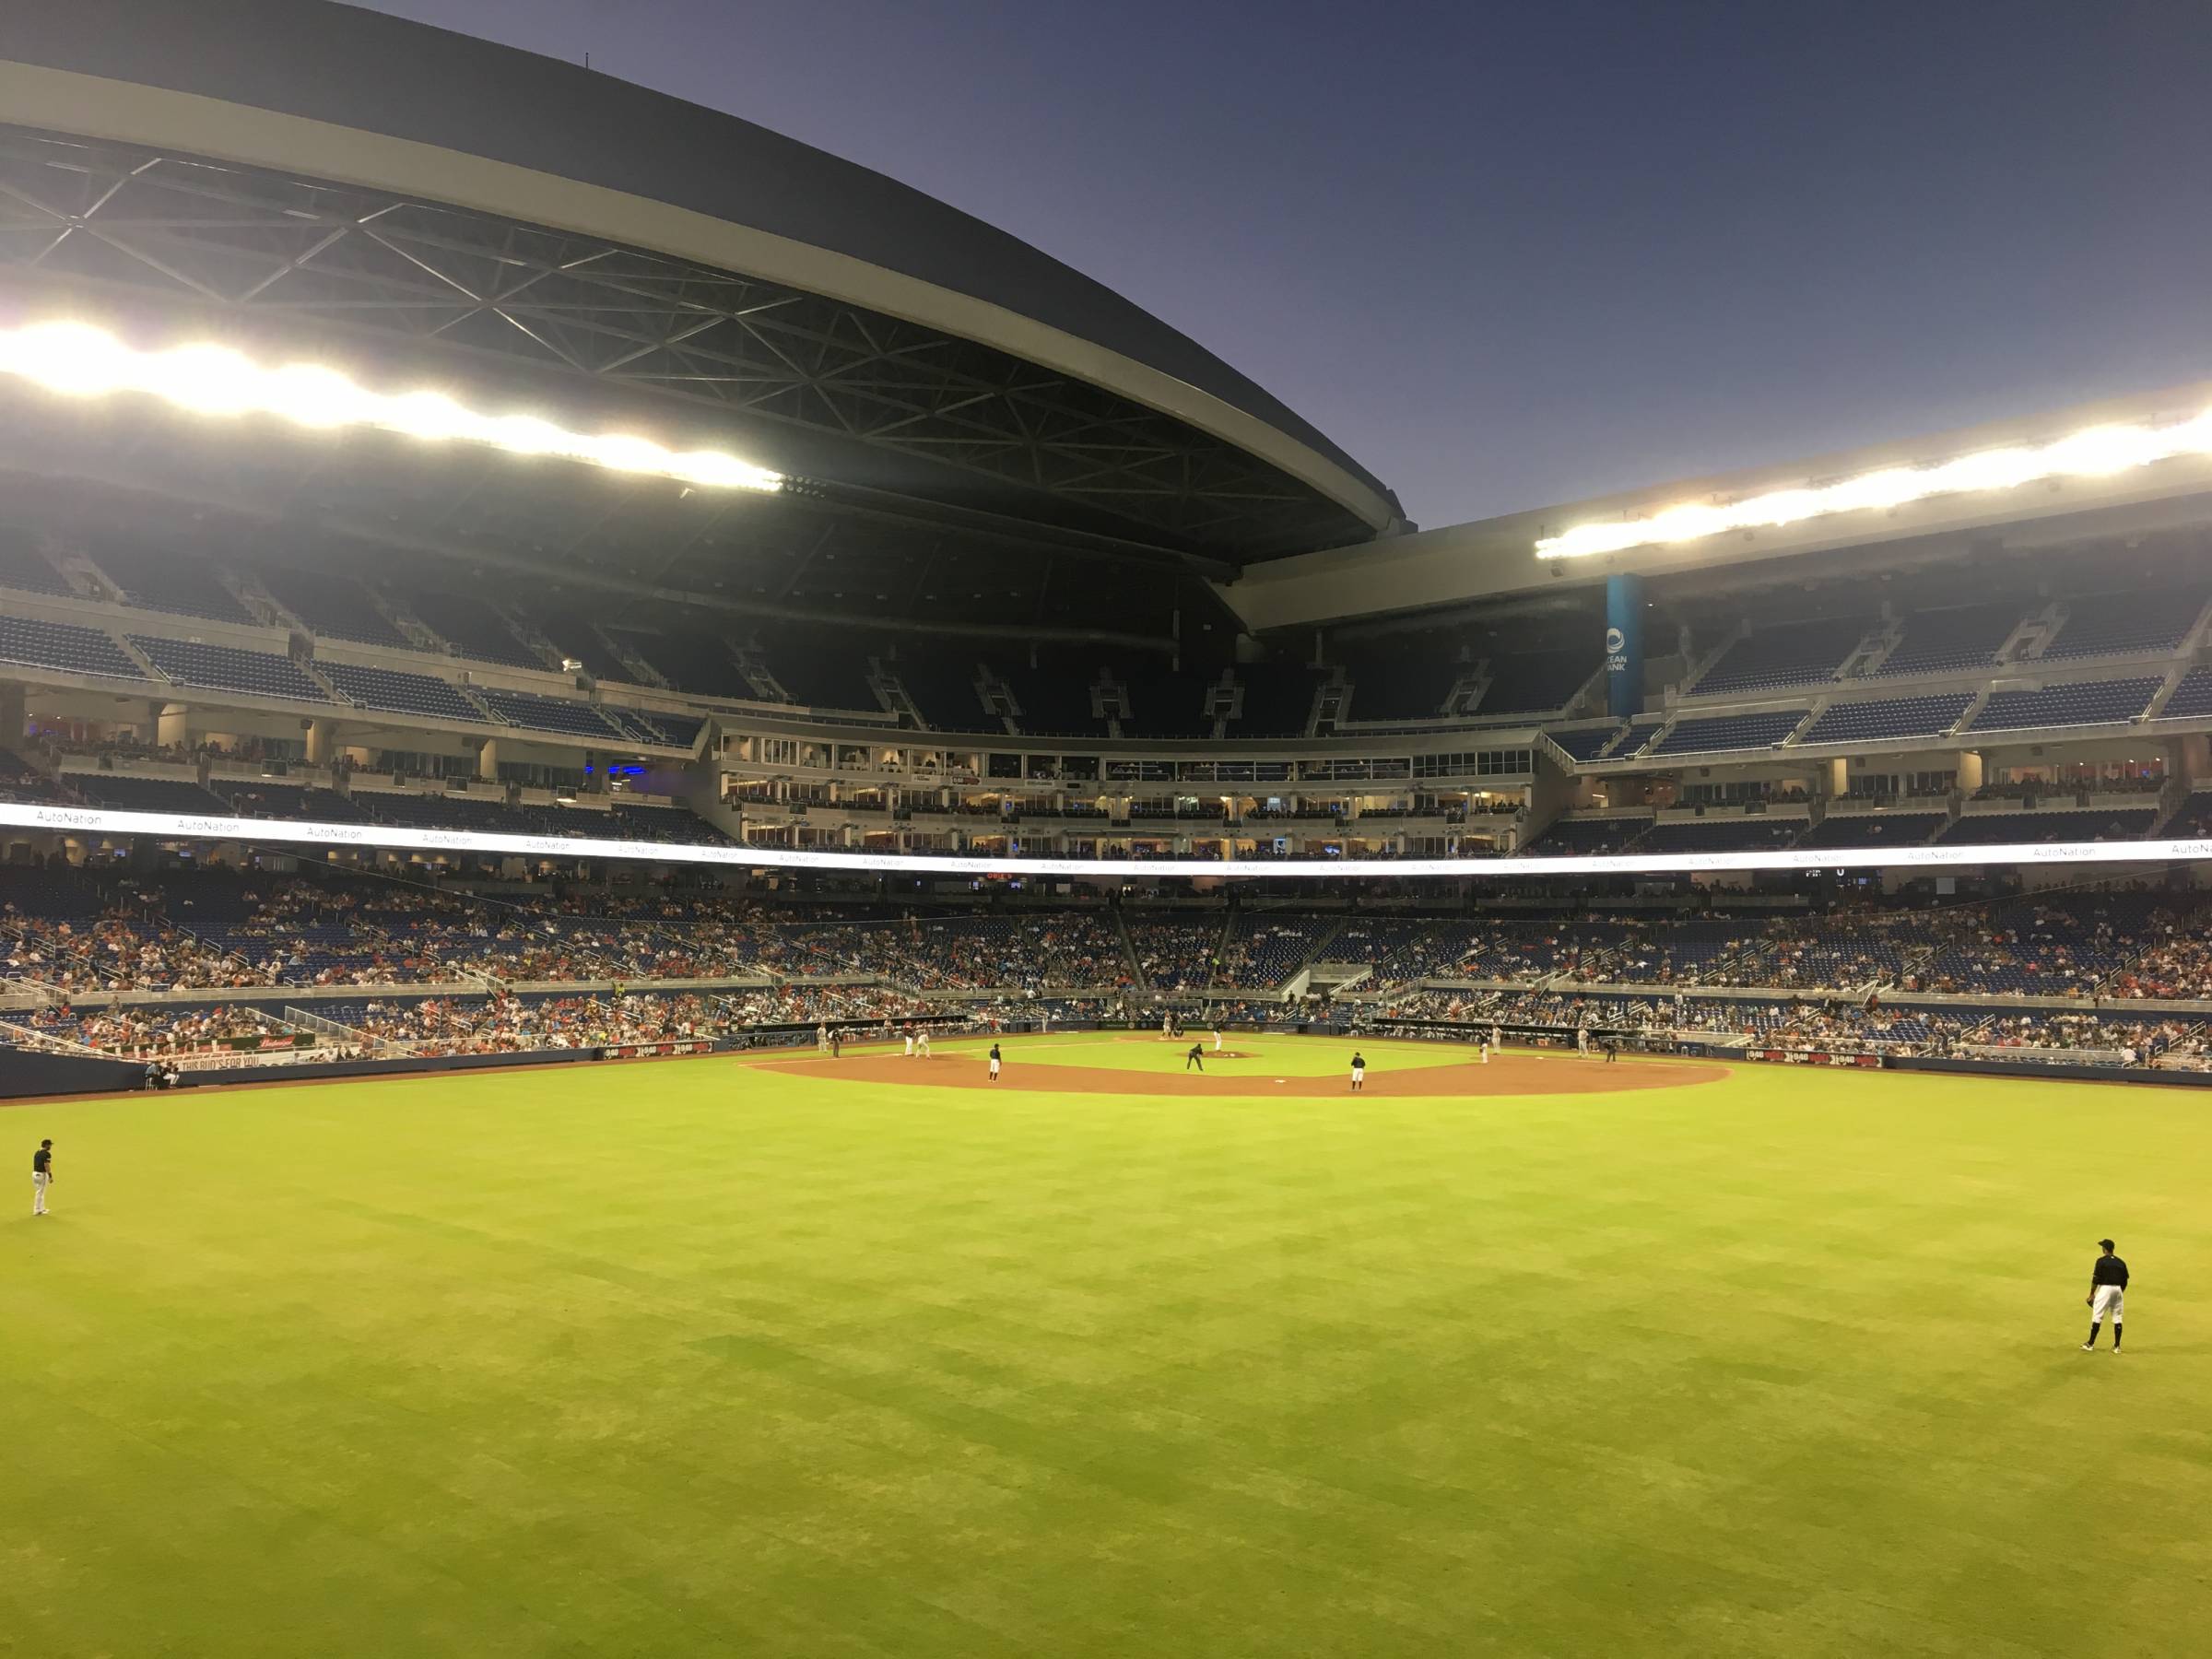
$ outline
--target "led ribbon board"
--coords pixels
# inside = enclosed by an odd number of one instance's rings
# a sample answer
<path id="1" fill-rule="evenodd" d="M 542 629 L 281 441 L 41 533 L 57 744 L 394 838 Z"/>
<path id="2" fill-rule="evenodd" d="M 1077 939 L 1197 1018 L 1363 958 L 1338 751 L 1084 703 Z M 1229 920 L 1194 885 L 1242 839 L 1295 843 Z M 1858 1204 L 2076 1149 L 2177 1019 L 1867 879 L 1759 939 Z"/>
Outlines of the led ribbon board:
<path id="1" fill-rule="evenodd" d="M 85 399 L 130 393 L 150 396 L 187 412 L 214 417 L 264 416 L 312 429 L 374 429 L 425 441 L 464 441 L 523 456 L 555 456 L 618 472 L 665 477 L 698 487 L 771 491 L 782 488 L 782 476 L 719 451 L 676 452 L 642 437 L 618 433 L 582 433 L 528 414 L 488 415 L 465 406 L 441 392 L 423 390 L 394 394 L 375 392 L 327 367 L 301 362 L 267 368 L 229 348 L 211 344 L 191 344 L 154 350 L 137 348 L 102 329 L 76 323 L 42 323 L 0 329 L 0 371 L 60 395 Z"/>
<path id="2" fill-rule="evenodd" d="M 0 826 L 55 832 L 417 852 L 470 853 L 562 859 L 584 858 L 733 867 L 984 876 L 1133 877 L 1191 876 L 1253 878 L 1445 877 L 1512 880 L 1530 876 L 1651 875 L 1771 871 L 1973 868 L 1990 865 L 2128 864 L 2212 860 L 2212 840 L 1980 845 L 1801 854 L 1768 851 L 1684 854 L 1379 860 L 1269 860 L 997 858 L 935 853 L 889 854 L 533 836 L 345 823 L 293 822 L 0 803 Z"/>

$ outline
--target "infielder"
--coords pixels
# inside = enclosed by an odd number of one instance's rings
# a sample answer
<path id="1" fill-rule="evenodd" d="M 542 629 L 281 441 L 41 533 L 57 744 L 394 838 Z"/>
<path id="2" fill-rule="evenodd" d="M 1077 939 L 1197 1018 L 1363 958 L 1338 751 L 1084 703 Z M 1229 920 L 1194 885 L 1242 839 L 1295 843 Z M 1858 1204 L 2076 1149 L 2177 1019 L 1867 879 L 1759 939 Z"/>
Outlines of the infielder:
<path id="1" fill-rule="evenodd" d="M 1351 1061 L 1350 1069 L 1350 1087 L 1352 1091 L 1359 1092 L 1363 1089 L 1366 1064 L 1362 1053 L 1356 1050 Z"/>
<path id="2" fill-rule="evenodd" d="M 34 1152 L 32 1161 L 34 1198 L 32 1214 L 36 1217 L 49 1214 L 45 1197 L 53 1179 L 52 1139 L 44 1139 Z"/>
<path id="3" fill-rule="evenodd" d="M 2088 1336 L 2082 1346 L 2085 1351 L 2094 1350 L 2100 1324 L 2109 1312 L 2113 1326 L 2112 1352 L 2116 1355 L 2121 1351 L 2124 1311 L 2124 1294 L 2130 1273 L 2124 1260 L 2116 1256 L 2114 1241 L 2109 1238 L 2099 1241 L 2101 1253 L 2093 1265 L 2090 1293 L 2087 1300 L 2093 1313 Z"/>

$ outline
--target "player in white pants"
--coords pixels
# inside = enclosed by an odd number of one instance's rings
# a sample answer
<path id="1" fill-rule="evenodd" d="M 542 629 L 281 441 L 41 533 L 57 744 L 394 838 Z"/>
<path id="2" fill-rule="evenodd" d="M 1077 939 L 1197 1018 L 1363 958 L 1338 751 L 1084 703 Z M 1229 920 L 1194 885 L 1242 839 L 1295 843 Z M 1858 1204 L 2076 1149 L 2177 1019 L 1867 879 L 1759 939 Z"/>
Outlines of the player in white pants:
<path id="1" fill-rule="evenodd" d="M 930 1057 L 930 1041 L 927 1028 L 923 1028 L 916 1032 L 914 1040 L 914 1052 L 918 1057 L 925 1058 Z"/>
<path id="2" fill-rule="evenodd" d="M 904 1057 L 911 1058 L 914 1056 L 916 1049 L 916 1036 L 912 1030 L 909 1029 L 904 1034 Z"/>
<path id="3" fill-rule="evenodd" d="M 32 1215 L 39 1216 L 48 1214 L 46 1195 L 53 1180 L 53 1142 L 46 1138 L 34 1152 L 32 1166 L 34 1195 Z"/>
<path id="4" fill-rule="evenodd" d="M 2112 1322 L 2113 1351 L 2116 1355 L 2121 1348 L 2124 1295 L 2130 1275 L 2125 1262 L 2116 1255 L 2114 1241 L 2109 1238 L 2100 1241 L 2100 1255 L 2093 1265 L 2091 1288 L 2087 1301 L 2093 1314 L 2088 1340 L 2082 1345 L 2085 1350 L 2093 1349 L 2102 1320 L 2109 1314 Z"/>

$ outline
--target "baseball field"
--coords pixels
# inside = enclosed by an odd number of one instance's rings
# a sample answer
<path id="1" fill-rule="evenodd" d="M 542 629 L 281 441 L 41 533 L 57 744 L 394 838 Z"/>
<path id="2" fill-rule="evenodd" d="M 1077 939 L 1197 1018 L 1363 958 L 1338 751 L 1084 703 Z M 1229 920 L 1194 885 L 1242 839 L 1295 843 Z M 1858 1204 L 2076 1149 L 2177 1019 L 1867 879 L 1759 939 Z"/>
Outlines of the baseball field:
<path id="1" fill-rule="evenodd" d="M 1479 1068 L 1457 1047 L 1369 1043 L 1369 1089 L 1348 1093 L 1345 1041 L 1241 1035 L 1187 1074 L 1183 1042 L 1076 1034 L 1008 1042 L 998 1086 L 971 1041 L 912 1061 L 876 1052 L 635 1064 L 23 1105 L 6 1112 L 21 1184 L 0 1230 L 0 1652 L 46 1655 L 2135 1655 L 2193 1652 L 2212 1606 L 2212 1115 L 2191 1091 L 1518 1055 Z M 2109 1232 L 2135 1268 L 2125 1357 L 2081 1352 L 2089 1261 Z M 54 1138 L 53 1215 L 29 1217 L 29 1150 Z"/>

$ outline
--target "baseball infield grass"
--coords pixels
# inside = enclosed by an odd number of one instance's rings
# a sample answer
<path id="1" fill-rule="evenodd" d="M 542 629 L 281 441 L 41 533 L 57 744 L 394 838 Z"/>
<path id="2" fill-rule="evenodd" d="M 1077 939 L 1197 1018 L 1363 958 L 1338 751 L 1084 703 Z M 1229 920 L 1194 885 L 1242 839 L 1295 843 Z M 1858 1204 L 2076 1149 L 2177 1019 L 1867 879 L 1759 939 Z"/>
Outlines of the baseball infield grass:
<path id="1" fill-rule="evenodd" d="M 6 1112 L 21 1172 L 39 1136 L 56 1139 L 55 1216 L 2 1221 L 0 1652 L 46 1655 L 2117 1655 L 2191 1652 L 2212 1611 L 2211 1113 L 2185 1091 L 1743 1068 L 1721 1083 L 1628 1093 L 1454 1099 L 1208 1099 L 874 1087 L 712 1060 L 34 1106 Z M 2136 1271 L 2127 1355 L 2079 1352 L 2093 1241 L 2112 1231 Z M 1274 1038 L 1265 1064 L 1336 1070 L 1346 1045 Z M 1127 1064 L 1166 1070 L 1176 1051 L 1127 1046 Z M 1043 1044 L 1008 1043 L 1008 1065 L 1048 1064 Z"/>

